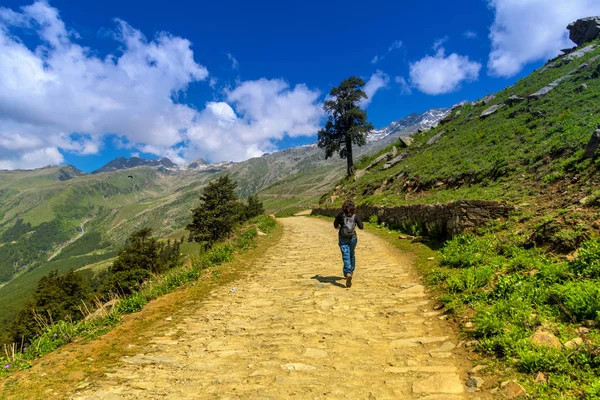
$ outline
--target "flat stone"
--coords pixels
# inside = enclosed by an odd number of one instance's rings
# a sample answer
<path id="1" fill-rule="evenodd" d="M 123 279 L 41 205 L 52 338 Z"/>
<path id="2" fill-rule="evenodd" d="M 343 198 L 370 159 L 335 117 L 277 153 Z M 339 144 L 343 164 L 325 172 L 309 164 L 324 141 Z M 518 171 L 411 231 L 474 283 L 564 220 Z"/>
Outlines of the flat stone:
<path id="1" fill-rule="evenodd" d="M 431 351 L 432 352 L 448 352 L 456 348 L 456 347 L 457 346 L 450 342 L 446 342 L 436 349 Z"/>
<path id="2" fill-rule="evenodd" d="M 478 373 L 485 369 L 487 367 L 483 365 L 478 365 L 469 370 L 468 373 L 469 375 L 473 375 Z"/>
<path id="3" fill-rule="evenodd" d="M 384 372 L 389 373 L 398 373 L 402 374 L 410 372 L 416 372 L 439 373 L 452 373 L 456 372 L 456 367 L 452 365 L 443 365 L 439 366 L 423 366 L 401 367 L 389 367 L 384 369 Z"/>
<path id="4" fill-rule="evenodd" d="M 308 348 L 304 351 L 303 355 L 306 357 L 315 358 L 323 358 L 328 356 L 328 355 L 327 351 L 320 349 Z"/>
<path id="5" fill-rule="evenodd" d="M 578 347 L 582 345 L 584 341 L 583 340 L 581 337 L 578 337 L 568 341 L 564 344 L 565 348 L 569 349 L 573 349 Z"/>
<path id="6" fill-rule="evenodd" d="M 484 381 L 482 378 L 473 376 L 466 381 L 466 386 L 471 387 L 477 388 L 481 388 L 483 386 L 484 382 Z"/>
<path id="7" fill-rule="evenodd" d="M 537 346 L 546 346 L 561 349 L 562 345 L 559 339 L 553 334 L 549 332 L 539 329 L 530 337 L 532 343 Z"/>
<path id="8" fill-rule="evenodd" d="M 505 104 L 500 104 L 498 105 L 494 105 L 485 110 L 480 116 L 481 119 L 484 119 L 490 116 L 496 112 L 501 108 L 505 106 Z"/>
<path id="9" fill-rule="evenodd" d="M 315 370 L 316 368 L 317 367 L 311 365 L 300 363 L 289 363 L 287 364 L 282 364 L 281 367 L 282 369 L 292 371 L 300 371 Z"/>
<path id="10" fill-rule="evenodd" d="M 456 394 L 464 392 L 464 388 L 461 382 L 458 374 L 438 374 L 413 383 L 413 393 L 417 394 L 424 393 L 439 393 Z"/>
<path id="11" fill-rule="evenodd" d="M 534 380 L 538 383 L 546 383 L 547 381 L 547 379 L 544 373 L 542 372 L 538 372 Z"/>
<path id="12" fill-rule="evenodd" d="M 501 387 L 507 399 L 523 398 L 527 396 L 527 394 L 524 388 L 514 380 L 509 381 L 501 383 Z"/>

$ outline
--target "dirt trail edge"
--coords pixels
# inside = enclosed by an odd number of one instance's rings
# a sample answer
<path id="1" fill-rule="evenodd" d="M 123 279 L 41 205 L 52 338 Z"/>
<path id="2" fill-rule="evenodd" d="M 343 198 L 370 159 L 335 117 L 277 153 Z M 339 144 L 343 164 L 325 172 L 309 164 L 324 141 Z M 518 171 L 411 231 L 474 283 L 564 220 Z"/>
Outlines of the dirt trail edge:
<path id="1" fill-rule="evenodd" d="M 360 232 L 357 250 L 357 268 L 352 288 L 347 290 L 341 277 L 341 262 L 336 234 L 331 222 L 305 217 L 294 217 L 280 220 L 284 227 L 284 236 L 245 278 L 228 287 L 217 288 L 198 309 L 174 317 L 170 331 L 158 332 L 152 347 L 135 356 L 122 358 L 122 363 L 101 381 L 82 383 L 73 399 L 242 399 L 323 398 L 356 399 L 426 399 L 433 400 L 476 399 L 480 393 L 466 393 L 465 381 L 470 364 L 456 346 L 457 340 L 448 323 L 439 319 L 440 313 L 432 310 L 433 303 L 420 284 L 407 258 L 380 238 L 366 232 Z"/>

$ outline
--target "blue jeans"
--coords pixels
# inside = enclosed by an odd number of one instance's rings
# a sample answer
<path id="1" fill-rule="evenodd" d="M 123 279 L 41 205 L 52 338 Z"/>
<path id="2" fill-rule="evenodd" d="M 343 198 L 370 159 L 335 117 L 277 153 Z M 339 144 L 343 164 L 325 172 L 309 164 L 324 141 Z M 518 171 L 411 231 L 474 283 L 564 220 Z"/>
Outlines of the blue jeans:
<path id="1" fill-rule="evenodd" d="M 357 238 L 346 238 L 339 235 L 339 246 L 341 250 L 343 262 L 343 276 L 346 276 L 347 273 L 353 274 L 355 267 L 355 248 L 357 244 Z"/>

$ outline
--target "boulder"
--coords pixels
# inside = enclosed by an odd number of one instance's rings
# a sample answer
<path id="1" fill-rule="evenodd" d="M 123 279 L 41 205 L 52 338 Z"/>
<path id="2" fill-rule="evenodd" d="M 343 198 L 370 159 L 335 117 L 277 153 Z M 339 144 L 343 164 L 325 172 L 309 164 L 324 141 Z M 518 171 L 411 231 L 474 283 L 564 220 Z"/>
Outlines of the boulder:
<path id="1" fill-rule="evenodd" d="M 523 102 L 525 99 L 521 97 L 514 95 L 506 99 L 505 104 L 509 105 L 507 106 L 512 106 L 519 103 Z"/>
<path id="2" fill-rule="evenodd" d="M 446 131 L 444 130 L 445 131 L 441 131 L 434 136 L 428 140 L 427 145 L 432 145 L 436 143 Z"/>
<path id="3" fill-rule="evenodd" d="M 373 162 L 369 163 L 371 164 L 365 168 L 365 170 L 369 170 L 370 169 L 384 160 L 388 160 L 392 158 L 392 154 L 390 153 L 385 153 L 376 158 Z"/>
<path id="4" fill-rule="evenodd" d="M 482 105 L 486 105 L 490 103 L 491 101 L 495 99 L 495 95 L 491 94 L 493 95 L 488 95 L 484 97 L 483 98 L 473 102 L 472 105 L 475 106 Z"/>
<path id="5" fill-rule="evenodd" d="M 440 125 L 443 125 L 453 120 L 453 116 L 450 114 L 448 114 L 448 115 L 441 119 L 439 122 Z"/>
<path id="6" fill-rule="evenodd" d="M 400 146 L 404 147 L 404 148 L 408 147 L 413 143 L 414 139 L 413 137 L 407 136 L 403 136 L 401 137 L 400 137 L 398 142 Z"/>
<path id="7" fill-rule="evenodd" d="M 560 349 L 563 347 L 559 339 L 553 334 L 542 329 L 538 329 L 530 338 L 532 343 L 537 346 L 545 346 Z"/>
<path id="8" fill-rule="evenodd" d="M 392 149 L 391 154 L 392 158 L 396 157 L 398 153 L 398 150 L 396 146 L 393 146 Z"/>
<path id="9" fill-rule="evenodd" d="M 385 164 L 384 165 L 382 169 L 385 170 L 386 170 L 393 167 L 395 165 L 404 159 L 409 154 L 405 153 L 402 153 Z"/>
<path id="10" fill-rule="evenodd" d="M 598 128 L 598 129 L 593 133 L 586 147 L 585 154 L 585 158 L 592 158 L 600 145 L 600 124 Z"/>
<path id="11" fill-rule="evenodd" d="M 481 119 L 484 119 L 495 113 L 496 111 L 505 106 L 504 102 L 503 104 L 495 105 L 492 106 L 485 110 L 480 116 Z"/>
<path id="12" fill-rule="evenodd" d="M 366 170 L 359 170 L 355 172 L 354 179 L 355 181 L 358 180 L 364 176 L 367 172 Z"/>
<path id="13" fill-rule="evenodd" d="M 591 17 L 579 19 L 576 21 L 568 25 L 567 28 L 570 31 L 569 38 L 579 46 L 583 44 L 594 40 L 600 38 L 600 15 L 595 17 Z"/>
<path id="14" fill-rule="evenodd" d="M 564 58 L 563 63 L 566 64 L 584 56 L 585 55 L 595 50 L 597 46 L 595 44 L 591 44 L 578 50 L 571 53 Z"/>

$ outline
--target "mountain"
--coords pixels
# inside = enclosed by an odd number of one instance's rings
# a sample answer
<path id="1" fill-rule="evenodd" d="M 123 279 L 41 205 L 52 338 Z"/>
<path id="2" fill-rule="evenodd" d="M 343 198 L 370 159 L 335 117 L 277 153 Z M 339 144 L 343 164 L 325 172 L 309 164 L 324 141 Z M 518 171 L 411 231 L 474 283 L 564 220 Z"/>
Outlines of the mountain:
<path id="1" fill-rule="evenodd" d="M 434 109 L 431 109 L 421 114 L 414 113 L 400 120 L 393 122 L 388 126 L 384 128 L 372 131 L 367 138 L 367 142 L 374 142 L 382 139 L 388 136 L 400 133 L 406 135 L 421 130 L 429 129 L 437 125 L 441 119 L 445 117 L 452 108 L 438 108 Z"/>
<path id="2" fill-rule="evenodd" d="M 164 157 L 157 160 L 149 160 L 136 157 L 127 158 L 123 157 L 119 157 L 111 161 L 102 167 L 96 170 L 91 172 L 91 174 L 96 174 L 132 168 L 142 166 L 158 167 L 171 168 L 177 168 L 177 165 L 173 163 L 170 159 Z"/>
<path id="3" fill-rule="evenodd" d="M 146 160 L 137 157 L 116 159 L 88 175 L 71 166 L 52 167 L 29 171 L 0 171 L 0 302 L 3 306 L 0 316 L 0 326 L 7 322 L 34 289 L 37 281 L 54 269 L 64 272 L 100 263 L 113 257 L 131 233 L 144 227 L 152 228 L 156 235 L 185 234 L 184 228 L 189 221 L 191 209 L 197 205 L 198 198 L 204 185 L 224 173 L 228 173 L 238 184 L 238 193 L 243 198 L 258 192 L 269 212 L 278 212 L 313 206 L 343 175 L 346 161 L 336 157 L 325 160 L 323 151 L 314 144 L 279 151 L 239 163 L 225 162 L 210 164 L 201 158 L 182 166 L 177 166 L 168 159 Z M 395 127 L 382 139 L 371 142 L 357 150 L 357 157 L 378 151 L 404 132 Z M 403 125 L 412 130 L 441 114 L 433 112 L 410 117 Z"/>

